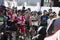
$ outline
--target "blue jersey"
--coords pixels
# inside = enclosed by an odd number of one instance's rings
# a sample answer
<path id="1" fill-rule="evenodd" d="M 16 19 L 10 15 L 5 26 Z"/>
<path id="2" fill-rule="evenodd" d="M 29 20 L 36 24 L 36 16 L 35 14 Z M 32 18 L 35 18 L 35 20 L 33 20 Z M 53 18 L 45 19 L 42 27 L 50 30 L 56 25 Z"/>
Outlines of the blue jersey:
<path id="1" fill-rule="evenodd" d="M 47 22 L 48 16 L 44 15 L 42 16 L 41 17 L 41 24 L 39 25 L 43 26 L 47 26 Z"/>
<path id="2" fill-rule="evenodd" d="M 47 22 L 48 16 L 44 15 L 42 16 L 41 17 L 41 22 Z"/>

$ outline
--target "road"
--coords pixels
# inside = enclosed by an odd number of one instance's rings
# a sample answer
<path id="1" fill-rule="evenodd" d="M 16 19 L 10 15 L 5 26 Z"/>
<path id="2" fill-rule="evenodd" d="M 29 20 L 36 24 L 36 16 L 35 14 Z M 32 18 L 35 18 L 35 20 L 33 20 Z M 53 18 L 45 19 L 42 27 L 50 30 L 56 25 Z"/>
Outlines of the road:
<path id="1" fill-rule="evenodd" d="M 12 34 L 13 37 L 12 40 L 16 40 L 16 37 L 14 36 L 16 36 L 14 32 Z M 27 37 L 26 37 L 26 40 L 31 40 L 30 36 L 29 38 Z"/>

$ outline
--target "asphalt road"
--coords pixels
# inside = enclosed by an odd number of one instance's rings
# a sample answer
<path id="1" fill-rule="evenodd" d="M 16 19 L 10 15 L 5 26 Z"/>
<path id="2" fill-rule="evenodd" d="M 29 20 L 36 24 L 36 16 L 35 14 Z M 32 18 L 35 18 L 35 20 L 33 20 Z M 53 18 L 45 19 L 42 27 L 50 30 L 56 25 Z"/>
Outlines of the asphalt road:
<path id="1" fill-rule="evenodd" d="M 12 35 L 13 39 L 12 37 L 12 40 L 16 40 L 16 36 L 15 38 L 16 34 L 16 33 L 13 32 Z M 30 35 L 28 39 L 28 37 L 25 37 L 25 40 L 31 40 L 31 39 Z M 18 40 L 20 40 L 19 38 Z"/>

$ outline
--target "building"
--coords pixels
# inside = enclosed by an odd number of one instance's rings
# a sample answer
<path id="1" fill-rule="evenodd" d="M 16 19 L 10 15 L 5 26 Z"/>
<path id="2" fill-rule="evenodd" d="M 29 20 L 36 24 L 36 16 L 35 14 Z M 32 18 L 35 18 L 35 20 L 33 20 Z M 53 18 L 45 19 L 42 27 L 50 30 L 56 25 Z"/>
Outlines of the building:
<path id="1" fill-rule="evenodd" d="M 0 0 L 0 5 L 4 5 L 4 0 Z"/>
<path id="2" fill-rule="evenodd" d="M 54 6 L 59 7 L 60 7 L 60 0 L 54 0 Z"/>

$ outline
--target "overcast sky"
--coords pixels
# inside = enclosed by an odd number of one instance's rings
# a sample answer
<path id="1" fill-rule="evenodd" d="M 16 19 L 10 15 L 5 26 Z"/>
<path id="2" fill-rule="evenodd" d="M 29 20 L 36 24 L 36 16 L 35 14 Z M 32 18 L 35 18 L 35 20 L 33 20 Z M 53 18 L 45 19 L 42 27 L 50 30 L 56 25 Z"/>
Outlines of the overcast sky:
<path id="1" fill-rule="evenodd" d="M 39 0 L 16 0 L 18 4 L 19 3 L 22 4 L 20 3 L 24 4 L 22 3 L 27 2 L 28 5 L 33 4 L 38 4 L 36 3 L 41 1 Z"/>
<path id="2" fill-rule="evenodd" d="M 41 0 L 17 0 L 15 1 L 22 2 L 27 2 L 28 1 L 29 3 L 34 2 L 35 3 L 40 1 Z"/>

